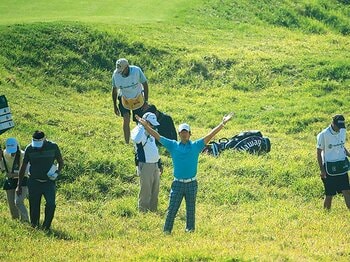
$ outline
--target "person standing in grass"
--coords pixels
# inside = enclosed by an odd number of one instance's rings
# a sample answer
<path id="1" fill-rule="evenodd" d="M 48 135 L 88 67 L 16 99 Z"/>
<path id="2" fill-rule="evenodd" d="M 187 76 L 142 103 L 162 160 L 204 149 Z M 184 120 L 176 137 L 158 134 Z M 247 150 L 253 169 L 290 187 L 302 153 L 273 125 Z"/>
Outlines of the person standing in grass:
<path id="1" fill-rule="evenodd" d="M 112 98 L 114 107 L 114 111 L 117 116 L 123 116 L 123 129 L 125 142 L 128 144 L 130 139 L 130 110 L 133 114 L 133 121 L 136 122 L 135 115 L 143 115 L 142 113 L 148 102 L 148 96 L 149 92 L 148 83 L 146 78 L 144 74 L 140 68 L 134 65 L 129 65 L 129 61 L 124 58 L 121 58 L 116 61 L 116 68 L 112 76 Z"/>
<path id="2" fill-rule="evenodd" d="M 131 131 L 131 138 L 135 146 L 135 158 L 137 166 L 137 173 L 140 179 L 140 188 L 138 204 L 139 211 L 144 212 L 150 211 L 153 212 L 157 211 L 160 180 L 160 176 L 163 170 L 157 146 L 155 142 L 155 138 L 147 132 L 141 124 L 139 124 Z M 148 122 L 148 125 L 153 129 L 157 128 L 159 125 L 155 114 L 148 112 L 143 115 L 143 119 Z"/>
<path id="3" fill-rule="evenodd" d="M 27 173 L 22 180 L 21 187 L 22 193 L 19 197 L 15 192 L 18 182 L 19 170 L 21 165 L 23 161 L 24 153 L 20 148 L 20 146 L 16 138 L 8 138 L 5 143 L 6 143 L 6 147 L 4 151 L 0 150 L 0 169 L 6 172 L 6 179 L 4 183 L 3 189 L 6 191 L 7 199 L 12 219 L 19 219 L 24 222 L 29 222 L 29 218 L 27 209 L 24 203 L 24 200 L 28 195 L 27 178 L 28 180 Z"/>
<path id="4" fill-rule="evenodd" d="M 225 115 L 220 124 L 213 129 L 204 137 L 194 141 L 190 141 L 191 131 L 190 126 L 186 123 L 180 124 L 178 129 L 180 141 L 171 140 L 159 135 L 159 133 L 150 126 L 146 120 L 136 116 L 136 118 L 152 136 L 156 138 L 169 152 L 172 158 L 173 164 L 173 171 L 174 179 L 171 186 L 169 204 L 165 224 L 163 230 L 165 234 L 170 234 L 173 228 L 174 220 L 181 204 L 183 198 L 185 198 L 186 204 L 186 232 L 194 232 L 195 228 L 195 215 L 196 199 L 198 184 L 196 179 L 198 162 L 199 155 L 205 146 L 224 126 L 231 118 L 233 114 Z"/>
<path id="5" fill-rule="evenodd" d="M 56 188 L 55 179 L 62 169 L 64 164 L 60 150 L 57 144 L 46 139 L 44 132 L 38 130 L 33 133 L 32 142 L 25 148 L 23 163 L 20 169 L 18 183 L 16 191 L 19 196 L 23 194 L 21 185 L 27 165 L 30 164 L 29 171 L 30 175 L 28 181 L 29 197 L 30 219 L 32 227 L 39 227 L 40 217 L 40 207 L 42 195 L 46 199 L 45 214 L 43 225 L 43 230 L 49 230 L 54 216 L 56 205 Z M 58 168 L 56 168 L 55 161 L 58 163 Z"/>
<path id="6" fill-rule="evenodd" d="M 320 176 L 323 182 L 325 190 L 324 209 L 330 209 L 331 207 L 333 196 L 337 193 L 343 193 L 346 205 L 350 210 L 350 189 L 348 172 L 349 168 L 349 162 L 347 158 L 350 154 L 345 146 L 346 136 L 345 120 L 344 115 L 337 115 L 333 116 L 331 124 L 317 135 L 317 159 L 320 170 Z"/>

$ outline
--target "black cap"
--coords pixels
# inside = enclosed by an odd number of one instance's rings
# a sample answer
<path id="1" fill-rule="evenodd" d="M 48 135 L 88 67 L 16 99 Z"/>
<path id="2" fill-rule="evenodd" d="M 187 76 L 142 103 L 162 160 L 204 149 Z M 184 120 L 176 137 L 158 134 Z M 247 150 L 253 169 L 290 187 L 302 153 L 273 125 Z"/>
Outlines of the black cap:
<path id="1" fill-rule="evenodd" d="M 345 128 L 345 119 L 343 115 L 338 114 L 334 116 L 333 117 L 333 124 L 337 126 L 339 129 L 344 128 Z"/>
<path id="2" fill-rule="evenodd" d="M 43 131 L 37 130 L 33 133 L 33 134 L 32 138 L 37 139 L 41 139 L 45 137 L 45 135 Z"/>

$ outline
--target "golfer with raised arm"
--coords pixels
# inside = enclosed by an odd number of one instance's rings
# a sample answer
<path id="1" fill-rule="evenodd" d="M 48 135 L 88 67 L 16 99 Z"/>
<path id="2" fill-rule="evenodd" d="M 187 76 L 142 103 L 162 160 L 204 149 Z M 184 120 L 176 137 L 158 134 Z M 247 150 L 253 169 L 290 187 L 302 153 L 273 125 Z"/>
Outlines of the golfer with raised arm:
<path id="1" fill-rule="evenodd" d="M 190 126 L 186 123 L 180 124 L 178 128 L 178 133 L 180 138 L 179 142 L 175 140 L 171 140 L 159 135 L 159 133 L 153 129 L 146 120 L 136 116 L 136 120 L 144 126 L 148 133 L 160 142 L 169 152 L 172 158 L 173 164 L 173 171 L 174 179 L 171 186 L 169 205 L 166 218 L 165 224 L 163 229 L 165 234 L 170 234 L 173 228 L 174 220 L 180 206 L 183 198 L 185 198 L 186 204 L 186 232 L 194 232 L 195 228 L 195 214 L 196 198 L 198 185 L 196 177 L 199 155 L 206 145 L 224 126 L 232 117 L 233 113 L 224 116 L 221 122 L 204 137 L 194 141 L 190 141 L 191 131 Z"/>

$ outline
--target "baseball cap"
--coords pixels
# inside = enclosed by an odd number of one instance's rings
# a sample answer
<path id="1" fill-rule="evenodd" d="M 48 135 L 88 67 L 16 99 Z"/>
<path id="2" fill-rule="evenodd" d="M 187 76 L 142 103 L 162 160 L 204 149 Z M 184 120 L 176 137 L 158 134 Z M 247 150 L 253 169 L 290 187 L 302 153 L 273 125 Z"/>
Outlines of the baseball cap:
<path id="1" fill-rule="evenodd" d="M 345 119 L 343 115 L 338 114 L 334 116 L 333 117 L 333 122 L 339 129 L 344 128 L 345 128 Z"/>
<path id="2" fill-rule="evenodd" d="M 148 112 L 144 114 L 142 118 L 149 122 L 154 126 L 158 126 L 160 125 L 155 114 L 150 112 Z"/>
<path id="3" fill-rule="evenodd" d="M 119 73 L 123 72 L 124 69 L 128 66 L 129 66 L 128 60 L 124 58 L 121 58 L 117 60 L 116 63 L 116 67 L 117 73 Z"/>
<path id="4" fill-rule="evenodd" d="M 18 152 L 17 151 L 18 143 L 16 139 L 14 138 L 8 138 L 5 143 L 6 145 L 6 152 L 10 154 Z"/>
<path id="5" fill-rule="evenodd" d="M 185 130 L 189 132 L 190 132 L 190 127 L 187 123 L 183 123 L 181 124 L 180 124 L 178 128 L 178 132 L 182 132 L 180 131 Z"/>
<path id="6" fill-rule="evenodd" d="M 36 130 L 33 134 L 32 139 L 32 144 L 31 142 L 32 147 L 39 148 L 41 148 L 43 145 L 45 137 L 45 135 L 43 131 Z"/>

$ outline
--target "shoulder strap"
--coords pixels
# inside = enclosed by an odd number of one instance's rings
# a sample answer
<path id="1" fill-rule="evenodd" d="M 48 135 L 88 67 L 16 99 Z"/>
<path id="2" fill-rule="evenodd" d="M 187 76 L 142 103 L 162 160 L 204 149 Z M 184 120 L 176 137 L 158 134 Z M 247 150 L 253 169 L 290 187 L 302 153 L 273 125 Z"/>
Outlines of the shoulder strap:
<path id="1" fill-rule="evenodd" d="M 14 173 L 14 171 L 17 167 L 18 170 L 20 167 L 20 155 L 21 153 L 18 147 L 17 150 L 14 161 L 12 167 L 12 173 Z"/>
<path id="2" fill-rule="evenodd" d="M 141 142 L 143 149 L 147 143 L 150 136 L 151 135 L 147 135 L 146 140 L 146 141 L 143 145 L 142 142 Z"/>
<path id="3" fill-rule="evenodd" d="M 6 163 L 4 155 L 3 154 L 2 158 L 4 165 L 6 173 L 8 173 L 8 170 L 7 163 Z"/>

